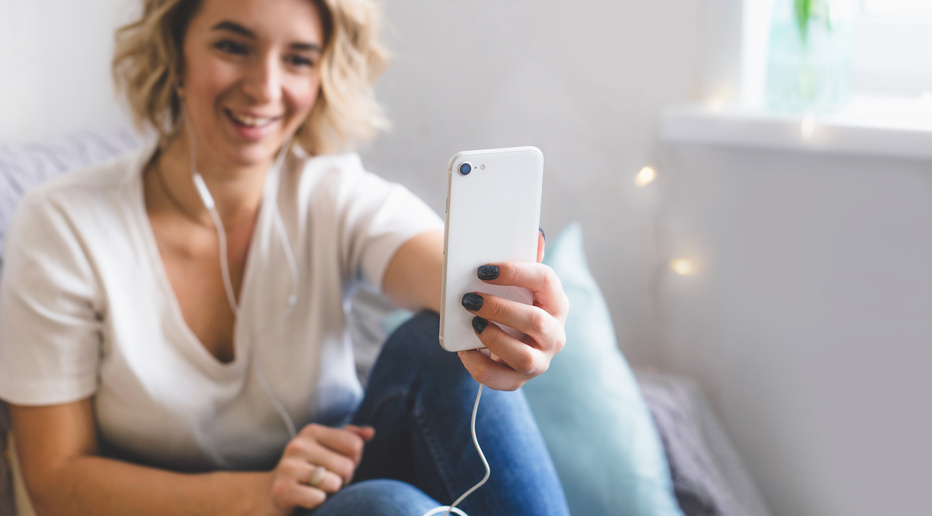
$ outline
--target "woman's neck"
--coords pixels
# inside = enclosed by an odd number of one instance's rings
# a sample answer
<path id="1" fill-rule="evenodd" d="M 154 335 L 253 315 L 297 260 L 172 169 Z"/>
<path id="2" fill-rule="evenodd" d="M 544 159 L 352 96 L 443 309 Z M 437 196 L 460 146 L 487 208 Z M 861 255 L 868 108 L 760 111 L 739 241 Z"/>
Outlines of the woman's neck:
<path id="1" fill-rule="evenodd" d="M 227 231 L 255 220 L 261 203 L 264 184 L 271 162 L 249 166 L 227 164 L 213 158 L 202 148 L 197 148 L 196 171 L 201 175 L 215 202 L 216 209 Z M 214 227 L 210 214 L 198 193 L 193 178 L 194 173 L 191 162 L 191 147 L 188 135 L 182 130 L 155 158 L 153 173 L 158 176 L 156 182 L 170 205 L 188 219 L 200 225 Z"/>

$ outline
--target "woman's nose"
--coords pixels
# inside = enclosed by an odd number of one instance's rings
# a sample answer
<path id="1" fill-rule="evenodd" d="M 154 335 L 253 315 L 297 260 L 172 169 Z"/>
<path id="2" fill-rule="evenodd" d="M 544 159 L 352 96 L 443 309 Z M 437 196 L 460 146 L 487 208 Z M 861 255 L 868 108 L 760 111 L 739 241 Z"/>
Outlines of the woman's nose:
<path id="1" fill-rule="evenodd" d="M 245 93 L 255 101 L 259 103 L 265 103 L 277 100 L 281 97 L 281 71 L 276 60 L 271 57 L 257 60 L 251 65 L 243 82 L 243 88 Z"/>

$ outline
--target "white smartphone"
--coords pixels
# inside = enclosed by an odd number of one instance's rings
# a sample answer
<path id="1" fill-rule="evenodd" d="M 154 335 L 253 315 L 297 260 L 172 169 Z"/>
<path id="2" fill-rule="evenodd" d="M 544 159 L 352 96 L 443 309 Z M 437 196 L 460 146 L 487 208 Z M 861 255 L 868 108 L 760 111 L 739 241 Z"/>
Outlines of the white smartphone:
<path id="1" fill-rule="evenodd" d="M 450 352 L 484 347 L 472 327 L 473 315 L 462 306 L 462 297 L 469 292 L 486 293 L 529 304 L 533 301 L 530 292 L 523 288 L 491 285 L 478 279 L 477 272 L 479 266 L 507 260 L 536 261 L 543 174 L 543 154 L 534 146 L 461 152 L 454 155 L 449 164 L 449 183 L 447 200 L 440 323 L 440 345 Z M 509 333 L 516 334 L 515 330 L 505 327 Z"/>

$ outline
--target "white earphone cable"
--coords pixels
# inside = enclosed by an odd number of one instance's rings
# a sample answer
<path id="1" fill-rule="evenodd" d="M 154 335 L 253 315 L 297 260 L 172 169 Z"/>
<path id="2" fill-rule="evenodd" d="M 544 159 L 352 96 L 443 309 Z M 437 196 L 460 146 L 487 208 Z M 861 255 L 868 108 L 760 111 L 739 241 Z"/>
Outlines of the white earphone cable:
<path id="1" fill-rule="evenodd" d="M 187 116 L 184 116 L 190 143 L 190 150 L 189 154 L 192 177 L 197 191 L 213 222 L 219 238 L 220 256 L 220 261 L 226 296 L 233 312 L 238 318 L 239 314 L 239 307 L 237 303 L 230 276 L 227 252 L 227 245 L 224 225 L 216 209 L 215 202 L 202 176 L 197 170 L 197 164 L 196 141 L 193 129 Z"/>
<path id="2" fill-rule="evenodd" d="M 442 513 L 447 516 L 452 512 L 460 516 L 469 516 L 456 506 L 488 481 L 491 471 L 490 466 L 481 448 L 476 435 L 476 420 L 478 408 L 483 388 L 483 384 L 480 384 L 473 409 L 471 420 L 471 433 L 473 442 L 484 466 L 486 471 L 485 476 L 475 485 L 463 494 L 449 506 L 436 507 L 422 516 L 433 516 Z"/>
<path id="3" fill-rule="evenodd" d="M 201 174 L 197 171 L 196 160 L 196 140 L 188 117 L 184 116 L 190 142 L 190 167 L 194 184 L 205 207 L 208 211 L 217 231 L 219 243 L 220 262 L 226 296 L 235 317 L 240 318 L 240 307 L 236 299 L 229 270 L 227 242 L 224 225 L 216 208 L 215 202 Z M 288 307 L 285 312 L 263 328 L 260 333 L 282 321 L 292 313 L 297 302 L 299 280 L 296 260 L 278 208 L 277 187 L 265 201 L 274 202 L 274 223 L 284 248 L 292 281 L 292 289 L 288 299 Z M 256 373 L 260 384 L 282 420 L 291 439 L 297 435 L 295 423 L 272 389 L 256 356 Z M 292 139 L 289 137 L 283 145 L 270 172 L 278 175 L 277 180 L 281 179 L 283 162 L 290 148 Z"/>

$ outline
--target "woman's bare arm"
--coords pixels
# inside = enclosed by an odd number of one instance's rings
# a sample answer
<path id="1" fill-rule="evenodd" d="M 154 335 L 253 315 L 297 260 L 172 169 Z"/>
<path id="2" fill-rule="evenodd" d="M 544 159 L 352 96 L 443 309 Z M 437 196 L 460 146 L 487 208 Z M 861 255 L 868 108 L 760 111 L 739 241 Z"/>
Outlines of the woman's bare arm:
<path id="1" fill-rule="evenodd" d="M 228 473 L 180 474 L 131 464 L 98 456 L 98 447 L 91 400 L 86 400 L 54 406 L 36 407 L 10 406 L 17 451 L 24 479 L 36 512 L 40 516 L 67 515 L 187 515 L 238 515 L 269 514 L 262 505 L 269 497 L 272 479 L 270 473 Z"/>
<path id="2" fill-rule="evenodd" d="M 440 312 L 443 257 L 443 229 L 425 232 L 410 239 L 402 245 L 391 260 L 385 274 L 383 281 L 383 290 L 394 303 L 411 310 L 428 309 Z"/>

